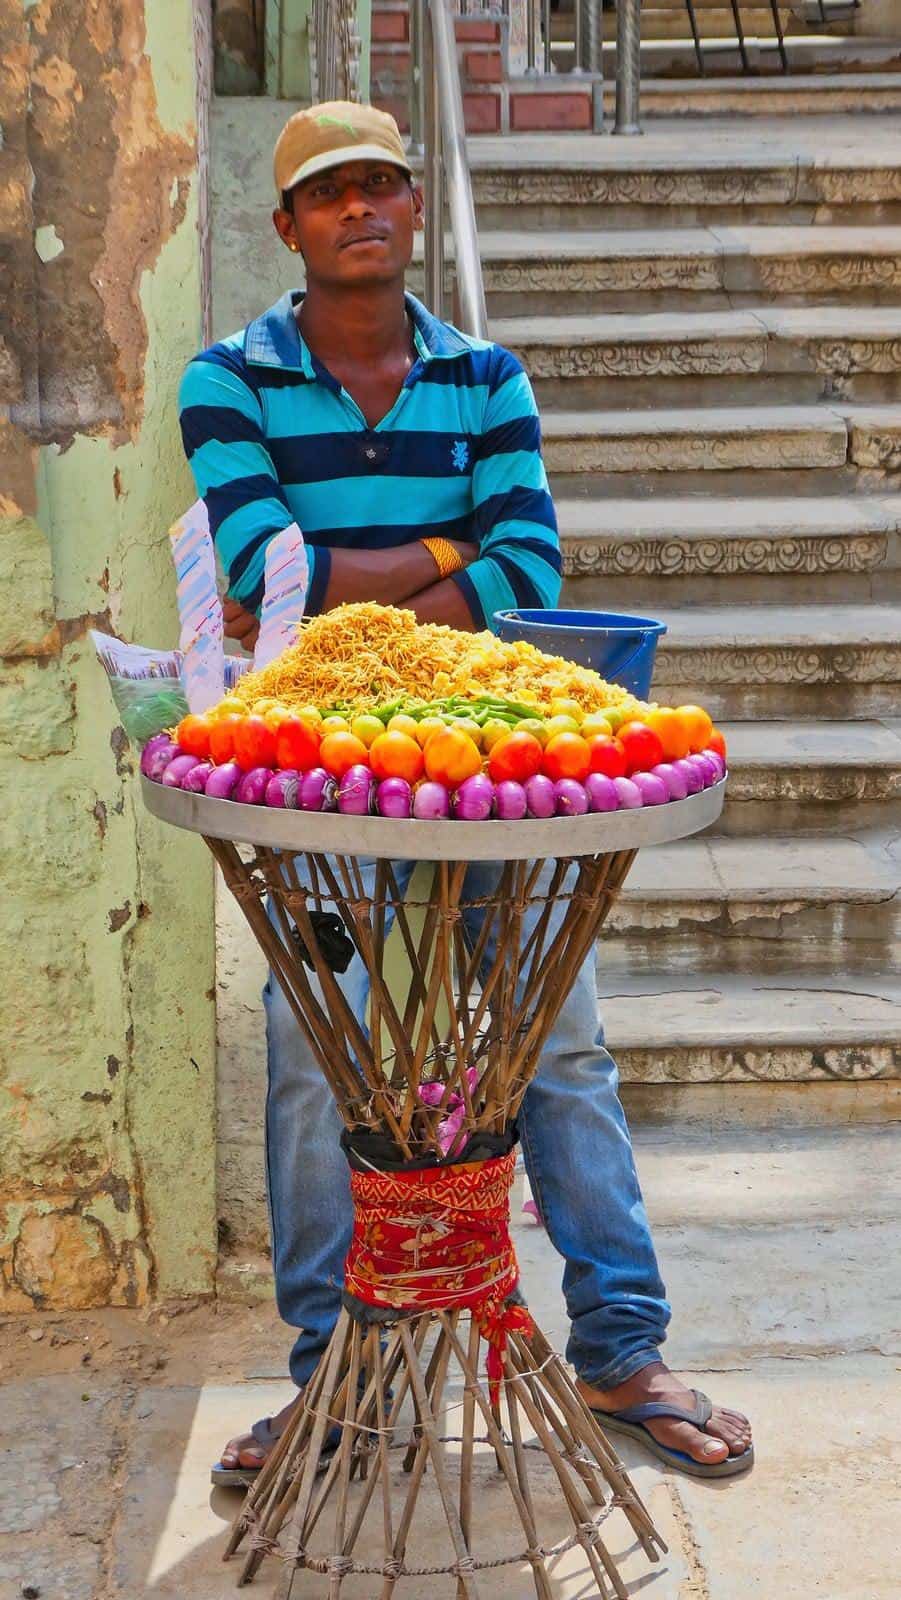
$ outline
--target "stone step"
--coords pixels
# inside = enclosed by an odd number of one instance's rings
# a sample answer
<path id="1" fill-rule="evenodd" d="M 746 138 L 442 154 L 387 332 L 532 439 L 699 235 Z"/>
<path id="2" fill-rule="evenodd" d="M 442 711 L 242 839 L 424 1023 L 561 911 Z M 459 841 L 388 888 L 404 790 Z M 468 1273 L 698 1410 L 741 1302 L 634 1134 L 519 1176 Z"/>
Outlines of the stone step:
<path id="1" fill-rule="evenodd" d="M 753 140 L 739 118 L 706 112 L 703 133 L 682 116 L 647 116 L 642 139 L 603 139 L 581 134 L 518 135 L 515 140 L 487 136 L 468 141 L 480 229 L 550 230 L 592 228 L 602 231 L 653 226 L 672 229 L 715 224 L 869 223 L 880 226 L 901 220 L 901 133 L 896 116 L 821 121 L 795 117 L 793 97 L 775 79 L 771 92 L 779 91 L 781 114 L 755 123 Z M 642 85 L 646 111 L 656 103 L 653 88 Z M 677 97 L 677 111 L 683 110 L 675 85 L 667 85 L 666 93 Z M 703 93 L 723 92 L 702 79 Z M 752 80 L 742 79 L 744 90 L 757 89 Z"/>
<path id="2" fill-rule="evenodd" d="M 697 979 L 664 971 L 631 976 L 606 972 L 601 968 L 600 992 L 607 1042 L 619 1066 L 624 1084 L 667 1085 L 695 1084 L 812 1083 L 846 1084 L 901 1077 L 901 983 L 895 974 L 836 974 L 832 970 L 804 973 L 802 981 L 790 974 L 701 974 Z"/>
<path id="3" fill-rule="evenodd" d="M 866 115 L 896 113 L 901 107 L 901 73 L 874 71 L 836 71 L 804 74 L 791 70 L 783 75 L 719 77 L 645 77 L 641 85 L 642 113 L 648 124 L 657 116 L 707 119 L 711 115 L 737 115 L 743 117 Z M 604 95 L 605 119 L 613 116 L 615 95 L 609 87 Z"/>
<path id="4" fill-rule="evenodd" d="M 858 837 L 744 839 L 723 837 L 692 839 L 638 854 L 621 897 L 608 920 L 599 947 L 601 982 L 612 972 L 637 974 L 665 969 L 668 973 L 702 971 L 783 972 L 810 967 L 880 971 L 892 970 L 901 926 L 901 864 L 894 854 L 897 838 L 876 832 L 864 833 Z"/>
<path id="5" fill-rule="evenodd" d="M 811 498 L 674 498 L 657 494 L 651 499 L 555 499 L 563 549 L 566 603 L 604 609 L 618 605 L 627 611 L 678 605 L 770 601 L 883 600 L 899 592 L 899 534 L 901 530 L 901 497 L 860 495 Z"/>
<path id="6" fill-rule="evenodd" d="M 714 831 L 734 836 L 825 833 L 834 834 L 867 827 L 901 829 L 901 720 L 886 718 L 863 721 L 722 722 L 729 753 L 730 774 L 725 809 Z M 824 695 L 823 713 L 829 710 L 828 696 Z"/>
<path id="7" fill-rule="evenodd" d="M 715 718 L 784 720 L 822 715 L 852 719 L 894 714 L 901 703 L 901 606 L 875 605 L 731 606 L 705 609 L 688 607 L 673 612 L 657 608 L 656 613 L 669 629 L 658 648 L 654 682 L 654 695 L 664 703 L 679 704 L 698 698 Z"/>
<path id="8" fill-rule="evenodd" d="M 760 303 L 807 304 L 860 301 L 869 306 L 901 300 L 901 226 L 796 225 L 712 225 L 708 227 L 561 229 L 543 232 L 483 229 L 480 234 L 480 250 L 489 312 L 494 316 L 540 315 L 546 312 L 552 295 L 554 312 L 669 310 L 713 307 L 726 310 Z M 446 239 L 447 287 L 453 279 L 453 239 Z M 410 281 L 416 293 L 423 280 L 420 266 Z"/>
<path id="9" fill-rule="evenodd" d="M 809 307 L 760 307 L 730 311 L 632 313 L 503 318 L 491 320 L 492 336 L 518 354 L 532 377 L 540 400 L 556 405 L 614 407 L 633 404 L 655 409 L 668 403 L 716 402 L 728 395 L 733 405 L 747 401 L 808 401 L 839 393 L 846 399 L 883 402 L 901 398 L 901 307 L 827 306 Z"/>
<path id="10" fill-rule="evenodd" d="M 812 74 L 829 74 L 833 80 L 837 77 L 891 77 L 901 67 L 901 41 L 896 37 L 852 37 L 805 30 L 786 39 L 788 73 L 802 84 Z M 699 20 L 705 79 L 715 84 L 721 78 L 730 79 L 748 70 L 758 78 L 784 73 L 776 36 L 770 27 L 765 35 L 755 34 L 749 25 L 745 25 L 745 56 L 748 64 L 745 68 L 735 31 L 723 36 L 706 35 L 703 18 Z M 680 38 L 646 37 L 643 28 L 640 55 L 642 76 L 654 82 L 695 77 L 699 69 L 687 17 Z M 560 74 L 570 74 L 574 60 L 574 46 L 569 40 L 555 43 L 551 57 Z M 605 77 L 612 79 L 615 73 L 616 43 L 608 40 L 602 50 Z"/>

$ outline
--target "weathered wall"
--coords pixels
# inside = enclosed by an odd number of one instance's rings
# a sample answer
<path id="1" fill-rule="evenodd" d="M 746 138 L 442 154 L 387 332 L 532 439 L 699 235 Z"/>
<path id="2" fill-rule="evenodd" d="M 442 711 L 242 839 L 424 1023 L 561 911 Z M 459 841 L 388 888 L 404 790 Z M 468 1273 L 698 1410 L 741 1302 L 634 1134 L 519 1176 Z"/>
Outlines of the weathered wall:
<path id="1" fill-rule="evenodd" d="M 0 374 L 4 420 L 0 421 L 0 563 L 4 600 L 0 622 L 0 931 L 5 996 L 0 1018 L 0 1309 L 122 1303 L 210 1288 L 215 1264 L 212 874 L 201 843 L 167 832 L 142 814 L 134 782 L 135 755 L 121 731 L 85 632 L 94 623 L 132 640 L 174 643 L 176 619 L 165 529 L 192 496 L 173 411 L 178 374 L 202 335 L 192 6 L 179 0 L 0 0 L 0 58 L 3 68 L 0 224 L 6 256 Z"/>

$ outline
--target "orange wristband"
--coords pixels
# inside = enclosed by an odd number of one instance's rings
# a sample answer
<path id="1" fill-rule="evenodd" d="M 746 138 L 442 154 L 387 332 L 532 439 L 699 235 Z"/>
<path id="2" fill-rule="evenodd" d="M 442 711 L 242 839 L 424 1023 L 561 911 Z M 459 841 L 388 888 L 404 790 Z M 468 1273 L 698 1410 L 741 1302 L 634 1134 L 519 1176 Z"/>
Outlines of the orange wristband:
<path id="1" fill-rule="evenodd" d="M 465 563 L 450 541 L 443 537 L 426 537 L 421 541 L 432 556 L 438 568 L 439 577 L 443 579 L 460 570 L 464 567 Z"/>

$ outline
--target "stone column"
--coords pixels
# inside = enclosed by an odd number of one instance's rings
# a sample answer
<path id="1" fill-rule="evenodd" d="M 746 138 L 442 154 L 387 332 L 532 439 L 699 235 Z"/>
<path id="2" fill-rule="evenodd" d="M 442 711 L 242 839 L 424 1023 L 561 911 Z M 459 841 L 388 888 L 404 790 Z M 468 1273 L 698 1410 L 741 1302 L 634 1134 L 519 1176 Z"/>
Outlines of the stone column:
<path id="1" fill-rule="evenodd" d="M 0 347 L 0 852 L 0 957 L 4 996 L 0 1017 L 0 1310 L 141 1303 L 149 1297 L 209 1291 L 215 1270 L 213 921 L 211 868 L 201 842 L 165 831 L 143 814 L 135 789 L 136 754 L 123 733 L 86 633 L 92 626 L 159 646 L 176 642 L 174 591 L 165 530 L 193 495 L 178 436 L 174 397 L 181 368 L 202 340 L 193 7 L 176 0 L 0 0 L 0 53 L 5 75 L 0 223 L 7 255 Z"/>

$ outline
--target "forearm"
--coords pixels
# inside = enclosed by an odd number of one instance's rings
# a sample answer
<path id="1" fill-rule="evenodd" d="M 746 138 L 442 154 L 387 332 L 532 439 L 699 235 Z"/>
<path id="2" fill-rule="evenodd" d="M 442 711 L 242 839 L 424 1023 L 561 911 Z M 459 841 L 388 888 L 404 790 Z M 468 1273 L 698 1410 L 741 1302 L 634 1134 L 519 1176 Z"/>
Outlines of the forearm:
<path id="1" fill-rule="evenodd" d="M 451 577 L 436 582 L 412 597 L 406 602 L 420 623 L 442 623 L 460 631 L 473 632 L 479 630 L 461 590 Z"/>
<path id="2" fill-rule="evenodd" d="M 371 601 L 387 605 L 402 605 L 432 588 L 439 587 L 436 581 L 437 568 L 434 558 L 420 541 L 408 545 L 382 550 L 361 550 L 333 549 L 330 553 L 330 571 L 322 608 L 323 612 L 343 603 Z"/>

